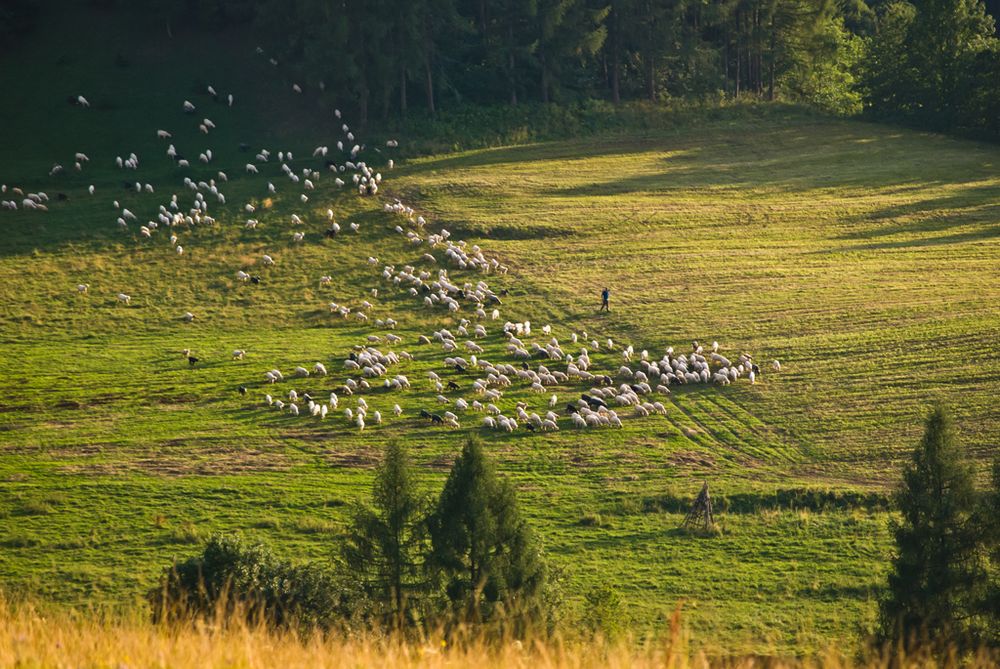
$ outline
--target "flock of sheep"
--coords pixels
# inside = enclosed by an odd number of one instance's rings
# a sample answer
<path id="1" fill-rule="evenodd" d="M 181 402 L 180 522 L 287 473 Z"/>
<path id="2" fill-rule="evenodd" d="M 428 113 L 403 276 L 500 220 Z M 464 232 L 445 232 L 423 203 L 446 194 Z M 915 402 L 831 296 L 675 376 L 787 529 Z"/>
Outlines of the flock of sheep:
<path id="1" fill-rule="evenodd" d="M 323 420 L 334 410 L 359 431 L 389 419 L 412 419 L 458 429 L 470 415 L 484 430 L 552 432 L 563 428 L 623 428 L 623 418 L 666 414 L 672 386 L 699 384 L 728 385 L 742 378 L 753 384 L 761 377 L 761 368 L 747 352 L 726 358 L 715 341 L 707 350 L 696 341 L 683 353 L 668 347 L 661 356 L 579 332 L 566 331 L 567 341 L 560 341 L 549 324 L 534 332 L 531 322 L 500 322 L 508 291 L 493 289 L 487 279 L 509 272 L 506 265 L 478 245 L 454 238 L 446 228 L 433 232 L 425 217 L 399 199 L 387 198 L 382 206 L 388 224 L 413 252 L 409 264 L 383 264 L 375 253 L 365 261 L 373 272 L 372 301 L 386 295 L 409 297 L 415 310 L 425 310 L 441 321 L 441 329 L 406 340 L 394 331 L 398 322 L 390 317 L 374 318 L 375 307 L 369 299 L 353 306 L 329 302 L 330 313 L 366 324 L 372 331 L 341 362 L 342 379 L 317 397 L 290 388 L 277 393 L 276 387 L 329 376 L 324 362 L 296 367 L 287 375 L 275 367 L 262 373 L 264 404 L 275 411 Z M 293 168 L 293 152 L 259 149 L 243 170 L 247 179 L 264 171 L 268 196 L 278 192 L 274 180 L 287 179 L 303 207 L 312 200 L 327 170 L 338 189 L 350 183 L 359 196 L 378 197 L 384 176 L 359 157 L 367 151 L 344 122 L 334 152 L 326 144 L 315 147 L 310 166 Z M 155 217 L 141 224 L 137 215 L 114 200 L 116 226 L 145 238 L 168 236 L 172 253 L 184 255 L 180 236 L 199 226 L 216 224 L 211 211 L 229 206 L 224 189 L 230 177 L 221 169 L 209 180 L 182 179 L 187 204 L 174 192 L 159 205 Z M 403 346 L 424 352 L 425 361 L 441 355 L 439 371 L 427 372 L 427 388 L 434 399 L 408 417 L 394 396 L 418 392 L 402 369 L 415 356 Z M 48 194 L 2 185 L 2 209 L 47 210 Z M 200 134 L 210 136 L 217 123 L 198 112 L 198 104 L 183 99 L 178 111 L 192 118 Z M 174 146 L 170 130 L 156 129 L 156 137 L 165 144 L 164 153 L 180 169 L 191 167 L 188 159 Z M 138 172 L 141 160 L 134 152 L 114 158 L 116 167 L 124 172 Z M 249 202 L 238 206 L 247 230 L 259 226 L 257 207 Z M 522 388 L 538 395 L 540 400 L 510 403 L 505 393 Z M 591 355 L 600 353 L 615 361 L 607 371 L 594 371 Z M 226 108 L 234 107 L 234 95 L 221 96 L 211 85 L 204 92 Z M 326 210 L 326 238 L 342 232 L 332 210 Z M 261 279 L 242 267 L 234 273 L 238 283 L 259 283 Z M 90 159 L 84 153 L 75 153 L 72 169 L 82 173 Z M 216 159 L 210 148 L 198 152 L 198 161 L 208 166 Z M 155 186 L 135 180 L 135 193 L 156 194 Z M 131 294 L 122 291 L 115 296 L 120 305 L 131 305 Z M 302 215 L 292 214 L 288 220 L 293 227 L 305 227 Z M 263 253 L 259 263 L 269 267 L 277 265 L 273 256 Z M 83 108 L 91 106 L 84 96 L 76 96 L 71 102 Z M 293 229 L 292 242 L 305 243 L 305 233 Z M 333 284 L 333 275 L 319 277 L 320 286 Z M 63 164 L 54 164 L 50 177 L 64 172 Z M 90 284 L 79 283 L 75 290 L 86 295 Z M 193 367 L 199 360 L 186 350 L 184 354 Z M 196 316 L 187 311 L 179 318 L 190 323 Z M 233 351 L 233 359 L 244 359 L 245 350 Z M 398 141 L 389 140 L 385 150 L 398 148 Z M 349 223 L 351 232 L 360 233 L 359 223 Z M 369 404 L 383 403 L 386 415 Z M 392 170 L 395 161 L 387 159 L 384 168 Z M 91 184 L 87 192 L 93 197 L 98 190 Z M 775 359 L 770 365 L 776 372 L 781 366 Z M 332 111 L 341 124 L 341 111 Z M 561 403 L 557 390 L 568 398 Z"/>

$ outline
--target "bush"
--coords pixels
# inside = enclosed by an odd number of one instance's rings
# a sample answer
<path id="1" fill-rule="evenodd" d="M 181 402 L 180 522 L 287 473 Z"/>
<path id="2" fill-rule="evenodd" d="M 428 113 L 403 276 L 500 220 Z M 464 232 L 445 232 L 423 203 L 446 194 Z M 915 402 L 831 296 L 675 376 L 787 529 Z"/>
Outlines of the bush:
<path id="1" fill-rule="evenodd" d="M 583 625 L 592 635 L 601 635 L 608 641 L 613 642 L 621 638 L 627 631 L 631 622 L 623 598 L 613 587 L 605 584 L 594 588 L 585 595 L 585 608 L 582 620 Z"/>
<path id="2" fill-rule="evenodd" d="M 148 594 L 155 621 L 181 620 L 191 618 L 225 619 L 240 617 L 252 623 L 262 622 L 273 627 L 295 627 L 305 630 L 314 628 L 329 629 L 351 620 L 356 612 L 356 603 L 326 570 L 311 565 L 296 566 L 278 559 L 264 545 L 247 543 L 238 537 L 216 536 L 210 540 L 202 553 L 166 569 L 157 588 Z"/>

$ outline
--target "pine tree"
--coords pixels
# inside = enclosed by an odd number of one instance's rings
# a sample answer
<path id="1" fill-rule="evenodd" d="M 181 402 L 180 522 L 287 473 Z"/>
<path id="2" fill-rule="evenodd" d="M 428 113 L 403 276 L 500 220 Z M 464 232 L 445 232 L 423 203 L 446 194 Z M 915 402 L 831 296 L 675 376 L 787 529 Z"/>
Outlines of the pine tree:
<path id="1" fill-rule="evenodd" d="M 543 590 L 546 580 L 546 569 L 532 534 L 519 512 L 514 489 L 508 481 L 498 478 L 493 465 L 477 441 L 469 440 L 453 466 L 429 524 L 432 546 L 429 564 L 442 583 L 446 595 L 452 606 L 451 614 L 461 622 L 473 623 L 492 622 L 515 625 L 531 624 L 544 615 Z"/>
<path id="2" fill-rule="evenodd" d="M 913 641 L 941 643 L 966 641 L 972 631 L 969 618 L 975 599 L 981 592 L 984 576 L 980 563 L 981 537 L 976 521 L 977 494 L 974 488 L 971 469 L 959 449 L 949 415 L 944 408 L 938 407 L 929 415 L 924 436 L 904 471 L 903 484 L 895 496 L 901 519 L 893 524 L 896 551 L 888 581 L 888 595 L 880 607 L 880 640 L 897 642 L 906 647 Z"/>
<path id="3" fill-rule="evenodd" d="M 360 579 L 384 623 L 397 630 L 417 617 L 418 599 L 423 589 L 423 559 L 426 546 L 424 528 L 423 504 L 414 486 L 409 458 L 404 447 L 394 442 L 388 445 L 384 459 L 376 472 L 372 495 L 372 507 L 362 507 L 356 510 L 342 550 L 343 558 L 351 574 Z"/>
<path id="4" fill-rule="evenodd" d="M 982 533 L 987 546 L 989 558 L 992 565 L 992 580 L 981 603 L 980 611 L 987 629 L 987 641 L 995 647 L 1000 646 L 1000 458 L 993 463 L 992 472 L 992 486 L 985 500 L 982 516 Z"/>

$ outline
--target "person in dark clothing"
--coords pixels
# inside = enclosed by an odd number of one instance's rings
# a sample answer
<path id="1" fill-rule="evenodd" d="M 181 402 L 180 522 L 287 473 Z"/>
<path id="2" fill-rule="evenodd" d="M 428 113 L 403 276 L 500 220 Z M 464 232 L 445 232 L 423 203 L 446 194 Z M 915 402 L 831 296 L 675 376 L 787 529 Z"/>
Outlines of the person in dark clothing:
<path id="1" fill-rule="evenodd" d="M 601 293 L 602 303 L 601 307 L 598 311 L 610 311 L 609 304 L 609 300 L 610 292 L 606 286 Z"/>

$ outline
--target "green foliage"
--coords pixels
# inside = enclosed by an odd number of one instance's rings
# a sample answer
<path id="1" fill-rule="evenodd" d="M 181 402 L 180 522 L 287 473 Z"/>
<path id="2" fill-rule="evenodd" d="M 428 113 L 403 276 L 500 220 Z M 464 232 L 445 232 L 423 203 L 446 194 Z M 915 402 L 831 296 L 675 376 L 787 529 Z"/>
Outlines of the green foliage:
<path id="1" fill-rule="evenodd" d="M 0 0 L 0 53 L 16 43 L 17 39 L 33 31 L 36 25 L 38 10 L 38 0 Z"/>
<path id="2" fill-rule="evenodd" d="M 356 608 L 348 605 L 348 598 L 327 571 L 314 566 L 295 566 L 279 559 L 263 544 L 252 544 L 234 536 L 217 535 L 211 538 L 202 553 L 165 569 L 158 586 L 148 596 L 155 620 L 171 620 L 198 617 L 223 619 L 236 615 L 244 616 L 250 622 L 263 622 L 272 626 L 327 629 L 351 619 Z"/>
<path id="3" fill-rule="evenodd" d="M 989 16 L 980 0 L 925 0 L 918 3 L 894 2 L 886 6 L 879 18 L 878 29 L 869 41 L 861 79 L 867 106 L 878 116 L 904 119 L 941 129 L 974 128 L 986 130 L 994 137 L 1000 137 L 996 112 L 1000 107 L 1000 88 L 996 85 L 1000 62 L 993 18 Z"/>
<path id="4" fill-rule="evenodd" d="M 912 461 L 904 470 L 902 486 L 896 496 L 901 518 L 894 526 L 896 550 L 888 583 L 888 594 L 880 606 L 880 637 L 906 646 L 929 639 L 945 644 L 967 640 L 975 631 L 970 624 L 970 615 L 983 586 L 984 574 L 980 563 L 981 533 L 976 521 L 977 496 L 973 484 L 972 470 L 959 448 L 950 417 L 944 408 L 938 406 L 929 414 L 923 439 L 912 455 Z"/>
<path id="5" fill-rule="evenodd" d="M 806 102 L 831 113 L 842 115 L 852 115 L 862 111 L 862 98 L 856 83 L 855 71 L 863 56 L 863 40 L 845 29 L 841 17 L 828 17 L 821 20 L 809 40 L 810 48 L 790 52 L 788 69 L 779 79 L 783 91 L 794 99 Z"/>
<path id="6" fill-rule="evenodd" d="M 584 607 L 582 622 L 586 630 L 594 635 L 599 635 L 608 641 L 613 642 L 617 641 L 627 634 L 631 625 L 631 620 L 625 600 L 615 588 L 607 584 L 602 584 L 587 592 L 584 599 Z"/>
<path id="7" fill-rule="evenodd" d="M 1000 457 L 993 462 L 991 477 L 991 486 L 987 494 L 981 518 L 981 528 L 992 568 L 991 581 L 981 602 L 978 611 L 984 623 L 986 640 L 995 647 L 1000 647 Z"/>
<path id="8" fill-rule="evenodd" d="M 520 629 L 544 622 L 548 613 L 543 608 L 546 567 L 531 531 L 521 516 L 513 487 L 508 480 L 500 479 L 478 440 L 470 439 L 454 463 L 429 524 L 433 547 L 427 563 L 442 584 L 451 606 L 451 612 L 459 621 L 473 624 L 495 623 Z"/>
<path id="9" fill-rule="evenodd" d="M 386 626 L 398 629 L 419 620 L 420 597 L 426 594 L 423 565 L 426 548 L 423 504 L 414 487 L 411 461 L 405 448 L 396 441 L 389 443 L 383 460 L 376 472 L 371 507 L 359 507 L 353 514 L 351 525 L 340 549 L 350 578 L 358 580 L 376 609 L 376 613 Z"/>

